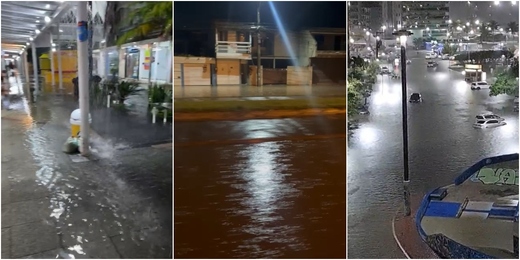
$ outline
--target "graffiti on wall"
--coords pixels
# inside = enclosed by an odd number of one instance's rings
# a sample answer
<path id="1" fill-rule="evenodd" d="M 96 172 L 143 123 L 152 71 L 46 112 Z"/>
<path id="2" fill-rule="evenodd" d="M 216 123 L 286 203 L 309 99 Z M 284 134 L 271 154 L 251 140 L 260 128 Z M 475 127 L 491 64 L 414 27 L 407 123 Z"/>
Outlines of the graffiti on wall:
<path id="1" fill-rule="evenodd" d="M 479 181 L 487 185 L 518 185 L 519 183 L 518 169 L 496 168 L 482 168 L 476 173 L 472 179 L 475 183 Z"/>

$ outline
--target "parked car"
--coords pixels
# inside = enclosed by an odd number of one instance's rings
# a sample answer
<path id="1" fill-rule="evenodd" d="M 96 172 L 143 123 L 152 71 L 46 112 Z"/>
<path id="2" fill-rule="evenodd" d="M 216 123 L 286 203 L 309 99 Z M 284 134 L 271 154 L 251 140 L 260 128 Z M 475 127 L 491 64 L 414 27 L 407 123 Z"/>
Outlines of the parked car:
<path id="1" fill-rule="evenodd" d="M 505 119 L 497 115 L 490 112 L 484 112 L 486 113 L 482 113 L 476 116 L 476 119 L 477 121 L 482 120 L 489 120 L 494 119 L 500 121 L 504 121 Z"/>
<path id="2" fill-rule="evenodd" d="M 427 68 L 434 68 L 438 66 L 438 64 L 434 61 L 428 61 L 427 64 Z"/>
<path id="3" fill-rule="evenodd" d="M 502 126 L 507 124 L 506 123 L 505 121 L 499 121 L 495 119 L 491 119 L 489 120 L 479 120 L 473 124 L 473 127 L 476 128 L 490 128 Z"/>
<path id="4" fill-rule="evenodd" d="M 382 66 L 381 69 L 381 74 L 390 74 L 390 71 L 388 67 L 384 66 Z"/>
<path id="5" fill-rule="evenodd" d="M 479 82 L 475 82 L 471 83 L 471 90 L 472 90 L 489 89 L 490 87 L 488 83 L 484 81 L 477 81 Z"/>
<path id="6" fill-rule="evenodd" d="M 414 94 L 411 94 L 409 102 L 412 103 L 419 103 L 423 101 L 421 94 L 417 93 L 412 93 Z"/>
<path id="7" fill-rule="evenodd" d="M 411 60 L 408 59 L 406 62 L 407 64 L 411 64 Z"/>
<path id="8" fill-rule="evenodd" d="M 447 60 L 451 57 L 447 54 L 443 54 L 442 56 L 442 60 Z"/>

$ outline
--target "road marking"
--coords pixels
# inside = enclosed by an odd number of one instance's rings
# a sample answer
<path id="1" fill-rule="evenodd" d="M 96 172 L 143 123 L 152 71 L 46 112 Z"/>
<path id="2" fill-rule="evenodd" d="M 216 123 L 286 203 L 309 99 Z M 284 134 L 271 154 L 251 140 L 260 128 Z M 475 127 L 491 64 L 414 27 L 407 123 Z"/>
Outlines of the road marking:
<path id="1" fill-rule="evenodd" d="M 174 146 L 177 147 L 202 146 L 209 145 L 220 145 L 243 144 L 254 144 L 267 142 L 286 141 L 314 140 L 333 139 L 338 139 L 345 138 L 348 136 L 345 134 L 328 134 L 324 135 L 297 136 L 272 137 L 266 138 L 242 139 L 218 140 L 201 141 L 193 142 L 174 142 Z"/>

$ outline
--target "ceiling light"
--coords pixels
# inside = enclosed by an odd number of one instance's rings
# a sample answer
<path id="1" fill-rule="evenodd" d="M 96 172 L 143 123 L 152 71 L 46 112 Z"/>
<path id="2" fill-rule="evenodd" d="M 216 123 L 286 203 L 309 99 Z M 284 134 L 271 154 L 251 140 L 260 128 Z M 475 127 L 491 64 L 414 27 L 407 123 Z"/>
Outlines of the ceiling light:
<path id="1" fill-rule="evenodd" d="M 41 31 L 37 29 L 35 30 L 36 34 L 39 34 L 40 32 Z"/>
<path id="2" fill-rule="evenodd" d="M 47 16 L 46 15 L 44 19 L 45 21 L 45 22 L 49 23 L 51 20 L 51 18 Z"/>
<path id="3" fill-rule="evenodd" d="M 25 44 L 28 46 L 31 44 L 28 42 Z"/>
<path id="4" fill-rule="evenodd" d="M 60 29 L 59 31 L 60 33 L 64 31 Z"/>
<path id="5" fill-rule="evenodd" d="M 50 4 L 46 4 L 45 8 L 50 8 Z"/>
<path id="6" fill-rule="evenodd" d="M 56 48 L 52 48 L 52 52 L 56 52 Z"/>
<path id="7" fill-rule="evenodd" d="M 41 21 L 37 20 L 34 22 L 38 23 Z"/>
<path id="8" fill-rule="evenodd" d="M 28 40 L 33 41 L 33 38 L 31 37 L 28 38 L 30 39 Z"/>
<path id="9" fill-rule="evenodd" d="M 52 46 L 55 47 L 57 45 L 54 43 L 52 43 Z"/>

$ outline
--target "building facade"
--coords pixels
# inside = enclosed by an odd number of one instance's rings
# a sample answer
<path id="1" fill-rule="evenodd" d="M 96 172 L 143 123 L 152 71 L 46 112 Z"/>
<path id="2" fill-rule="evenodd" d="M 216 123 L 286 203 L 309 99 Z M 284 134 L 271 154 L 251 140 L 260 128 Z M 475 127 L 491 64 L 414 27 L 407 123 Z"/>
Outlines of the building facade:
<path id="1" fill-rule="evenodd" d="M 408 29 L 420 30 L 421 34 L 420 36 L 425 38 L 430 37 L 441 39 L 446 37 L 447 35 L 449 24 L 449 2 L 445 1 L 432 2 L 432 1 L 414 1 L 410 2 L 401 2 L 402 6 L 402 25 Z"/>
<path id="2" fill-rule="evenodd" d="M 200 85 L 214 86 L 229 85 L 257 85 L 257 70 L 260 64 L 260 75 L 263 85 L 278 84 L 292 84 L 296 85 L 329 82 L 335 83 L 346 79 L 344 66 L 346 62 L 346 28 L 335 29 L 329 28 L 304 29 L 293 31 L 280 31 L 277 26 L 262 25 L 259 32 L 255 24 L 234 22 L 215 22 L 208 38 L 210 43 L 213 47 L 213 54 L 205 57 L 192 57 L 188 59 L 180 57 L 184 52 L 174 49 L 176 54 L 174 68 L 177 72 L 175 78 L 181 86 Z M 307 76 L 293 77 L 298 70 L 302 70 L 301 75 Z M 258 59 L 258 50 L 260 50 L 260 56 Z M 258 42 L 258 33 L 261 37 Z M 176 63 L 182 60 L 182 64 Z M 181 76 L 177 80 L 177 75 Z"/>
<path id="3" fill-rule="evenodd" d="M 365 6 L 365 2 L 356 1 L 352 1 L 348 3 L 348 20 L 354 25 L 360 26 L 364 28 L 369 28 L 370 26 L 370 8 Z"/>

